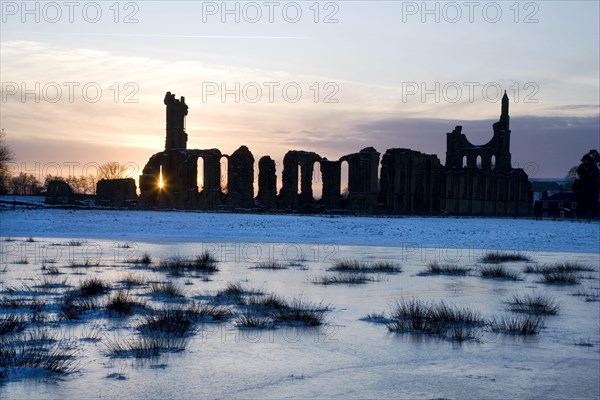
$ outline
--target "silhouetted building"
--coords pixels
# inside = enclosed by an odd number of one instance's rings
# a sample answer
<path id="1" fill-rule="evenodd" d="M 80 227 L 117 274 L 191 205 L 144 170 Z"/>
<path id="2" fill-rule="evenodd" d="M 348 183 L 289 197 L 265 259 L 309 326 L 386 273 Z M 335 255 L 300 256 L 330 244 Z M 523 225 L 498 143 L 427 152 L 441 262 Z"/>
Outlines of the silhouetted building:
<path id="1" fill-rule="evenodd" d="M 534 202 L 534 214 L 536 219 L 552 218 L 553 219 L 560 218 L 558 219 L 567 218 L 569 219 L 578 217 L 578 209 L 576 197 L 573 192 L 564 192 L 556 193 L 552 195 L 548 195 L 545 191 L 541 199 Z"/>
<path id="2" fill-rule="evenodd" d="M 166 115 L 166 133 L 165 150 L 152 156 L 144 168 L 140 180 L 140 206 L 146 208 L 205 209 L 234 208 L 315 212 L 331 211 L 338 212 L 435 215 L 442 213 L 457 215 L 526 216 L 531 214 L 531 188 L 526 173 L 521 169 L 513 169 L 511 165 L 508 97 L 504 94 L 500 120 L 493 124 L 494 137 L 484 146 L 475 146 L 469 142 L 459 126 L 447 135 L 446 165 L 442 166 L 437 156 L 399 148 L 387 150 L 381 160 L 381 174 L 379 174 L 380 153 L 371 146 L 356 153 L 346 155 L 337 160 L 329 160 L 314 152 L 295 150 L 288 151 L 283 159 L 282 186 L 278 194 L 275 162 L 269 156 L 261 157 L 258 167 L 258 195 L 254 200 L 254 158 L 247 146 L 242 146 L 230 156 L 223 154 L 217 149 L 187 149 L 187 134 L 185 130 L 185 118 L 189 110 L 182 96 L 179 101 L 169 92 L 165 95 Z M 348 178 L 347 193 L 341 194 L 342 166 L 347 162 Z M 221 181 L 221 158 L 227 158 L 227 186 Z M 322 186 L 322 197 L 316 200 L 313 185 L 319 182 Z"/>
<path id="3" fill-rule="evenodd" d="M 119 208 L 133 206 L 137 203 L 137 197 L 135 180 L 132 178 L 124 178 L 120 179 L 102 179 L 96 183 L 96 204 L 110 207 Z"/>
<path id="4" fill-rule="evenodd" d="M 46 192 L 45 203 L 52 205 L 64 205 L 72 203 L 74 194 L 72 189 L 68 183 L 63 180 L 57 179 L 49 180 Z"/>
<path id="5" fill-rule="evenodd" d="M 385 212 L 391 214 L 438 214 L 440 210 L 441 182 L 442 168 L 438 156 L 430 155 L 407 149 L 388 149 L 381 160 L 380 202 Z"/>
<path id="6" fill-rule="evenodd" d="M 442 209 L 452 215 L 516 216 L 531 216 L 532 197 L 531 186 L 524 170 L 512 168 L 510 151 L 509 106 L 509 99 L 505 92 L 502 101 L 502 108 L 500 120 L 493 124 L 493 137 L 488 143 L 479 146 L 471 144 L 462 132 L 462 126 L 457 126 L 451 133 L 447 133 L 447 143 L 446 162 L 442 190 Z"/>

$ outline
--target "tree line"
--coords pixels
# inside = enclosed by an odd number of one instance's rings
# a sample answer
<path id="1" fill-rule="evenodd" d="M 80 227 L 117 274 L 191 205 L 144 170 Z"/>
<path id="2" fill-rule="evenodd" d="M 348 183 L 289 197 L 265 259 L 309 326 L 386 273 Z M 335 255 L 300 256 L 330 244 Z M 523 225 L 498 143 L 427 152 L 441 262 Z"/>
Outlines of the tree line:
<path id="1" fill-rule="evenodd" d="M 39 195 L 45 192 L 51 180 L 62 180 L 69 184 L 74 193 L 93 195 L 96 191 L 96 183 L 102 179 L 115 179 L 127 177 L 127 167 L 115 161 L 108 162 L 99 166 L 96 175 L 84 175 L 63 177 L 48 175 L 44 178 L 44 182 L 40 182 L 35 175 L 20 172 L 16 175 L 12 175 L 8 164 L 14 160 L 14 155 L 11 150 L 5 142 L 6 134 L 3 129 L 0 132 L 0 195 L 12 194 L 13 195 Z"/>

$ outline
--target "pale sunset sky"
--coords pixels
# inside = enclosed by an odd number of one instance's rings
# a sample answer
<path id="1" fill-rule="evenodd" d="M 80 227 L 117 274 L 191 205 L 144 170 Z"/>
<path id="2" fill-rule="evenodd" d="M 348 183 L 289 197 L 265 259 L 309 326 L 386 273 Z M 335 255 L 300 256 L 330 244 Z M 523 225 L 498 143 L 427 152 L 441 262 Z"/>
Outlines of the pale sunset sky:
<path id="1" fill-rule="evenodd" d="M 473 144 L 484 144 L 492 137 L 492 125 L 500 115 L 500 95 L 506 90 L 510 98 L 512 166 L 525 168 L 532 178 L 564 177 L 588 150 L 599 147 L 599 7 L 597 1 L 477 2 L 403 2 L 399 1 L 265 2 L 138 1 L 130 2 L 2 2 L 0 73 L 2 82 L 1 127 L 21 169 L 32 174 L 55 173 L 58 164 L 66 177 L 70 165 L 78 175 L 86 164 L 98 164 L 113 160 L 143 168 L 149 157 L 164 148 L 165 118 L 164 94 L 168 91 L 185 97 L 190 110 L 186 120 L 189 148 L 219 148 L 225 155 L 246 144 L 257 160 L 265 154 L 280 162 L 287 150 L 308 150 L 333 160 L 371 145 L 383 154 L 388 148 L 399 147 L 435 154 L 445 162 L 446 134 L 458 124 Z"/>

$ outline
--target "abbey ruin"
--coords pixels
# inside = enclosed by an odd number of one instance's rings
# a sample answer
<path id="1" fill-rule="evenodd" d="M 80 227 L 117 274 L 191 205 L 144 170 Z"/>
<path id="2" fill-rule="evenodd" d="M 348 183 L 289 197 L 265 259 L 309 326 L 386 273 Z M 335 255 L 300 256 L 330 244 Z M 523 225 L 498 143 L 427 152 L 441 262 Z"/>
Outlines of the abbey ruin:
<path id="1" fill-rule="evenodd" d="M 151 156 L 139 180 L 141 194 L 138 206 L 145 209 L 228 210 L 253 210 L 318 213 L 322 212 L 370 214 L 431 215 L 530 216 L 532 207 L 531 187 L 526 173 L 521 169 L 512 168 L 510 151 L 509 100 L 505 92 L 503 99 L 500 120 L 493 124 L 493 137 L 488 143 L 479 146 L 471 144 L 458 126 L 447 135 L 446 165 L 441 164 L 437 156 L 402 148 L 388 149 L 382 156 L 374 147 L 368 147 L 335 160 L 330 160 L 315 152 L 294 150 L 287 152 L 283 160 L 282 185 L 278 192 L 276 162 L 268 156 L 262 156 L 258 162 L 258 194 L 254 197 L 255 157 L 245 145 L 228 155 L 217 149 L 188 149 L 185 122 L 188 111 L 184 96 L 178 99 L 168 91 L 164 100 L 166 107 L 166 133 L 165 150 Z M 322 186 L 321 199 L 315 199 L 313 188 L 314 175 L 318 173 Z M 221 160 L 227 158 L 227 188 L 221 186 Z M 347 163 L 348 179 L 347 190 L 342 192 L 342 163 Z"/>

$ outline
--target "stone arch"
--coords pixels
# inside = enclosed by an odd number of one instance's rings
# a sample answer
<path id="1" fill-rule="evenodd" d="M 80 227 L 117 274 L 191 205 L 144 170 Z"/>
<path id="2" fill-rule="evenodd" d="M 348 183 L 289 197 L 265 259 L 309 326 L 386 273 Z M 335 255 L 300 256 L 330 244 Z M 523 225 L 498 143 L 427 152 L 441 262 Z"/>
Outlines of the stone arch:
<path id="1" fill-rule="evenodd" d="M 475 164 L 477 169 L 482 169 L 482 158 L 481 154 L 477 154 L 476 159 L 476 164 Z"/>
<path id="2" fill-rule="evenodd" d="M 347 198 L 349 194 L 349 162 L 346 160 L 342 160 L 340 166 L 340 196 L 343 198 Z"/>
<path id="3" fill-rule="evenodd" d="M 228 174 L 229 156 L 225 154 L 221 155 L 219 162 L 220 164 L 220 189 L 222 193 L 227 194 L 228 190 L 229 182 Z"/>
<path id="4" fill-rule="evenodd" d="M 196 161 L 197 169 L 197 175 L 196 179 L 197 183 L 197 191 L 201 193 L 204 187 L 205 177 L 205 164 L 203 156 L 199 156 Z"/>
<path id="5" fill-rule="evenodd" d="M 165 186 L 165 183 L 163 179 L 163 169 L 162 165 L 159 165 L 159 170 L 158 183 L 158 187 L 161 191 Z"/>
<path id="6" fill-rule="evenodd" d="M 313 162 L 312 180 L 311 178 L 312 188 L 313 200 L 317 201 L 322 199 L 323 195 L 323 180 L 321 162 L 322 161 L 318 160 Z"/>
<path id="7" fill-rule="evenodd" d="M 297 174 L 296 194 L 296 195 L 300 194 L 302 191 L 302 168 L 299 162 L 296 164 Z"/>

